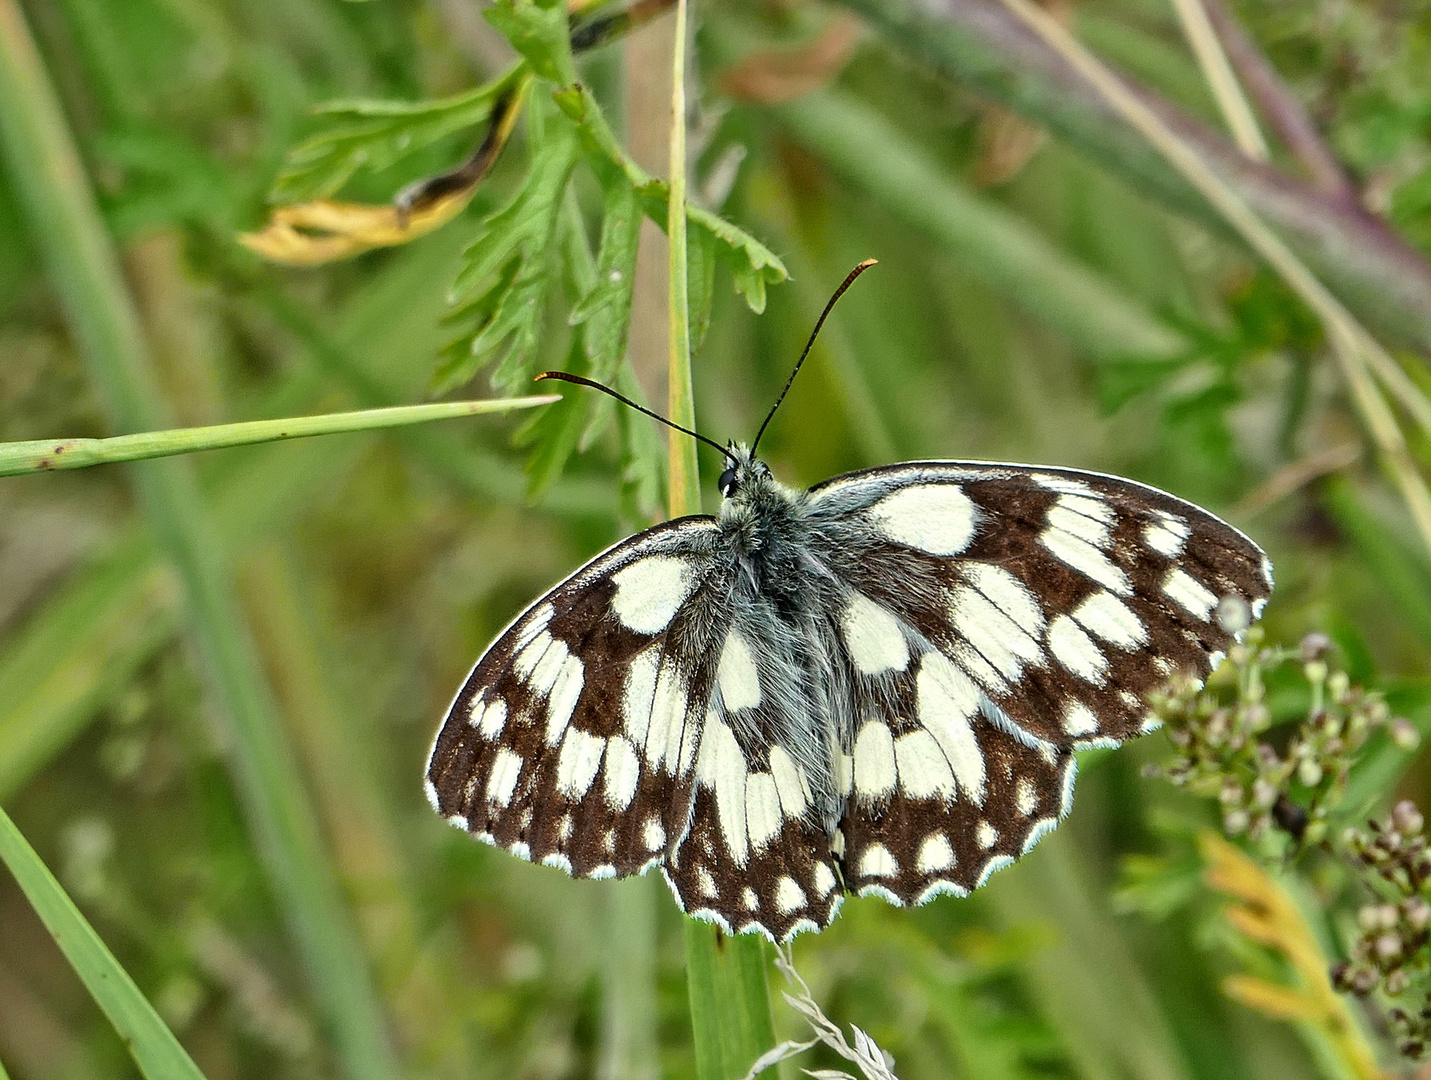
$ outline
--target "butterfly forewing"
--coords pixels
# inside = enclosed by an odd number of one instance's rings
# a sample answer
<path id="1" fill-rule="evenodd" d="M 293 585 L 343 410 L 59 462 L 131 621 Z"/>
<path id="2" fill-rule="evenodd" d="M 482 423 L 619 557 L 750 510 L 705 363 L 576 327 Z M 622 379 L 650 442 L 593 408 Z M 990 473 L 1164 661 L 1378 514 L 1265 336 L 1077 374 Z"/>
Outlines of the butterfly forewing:
<path id="1" fill-rule="evenodd" d="M 1202 678 L 1271 593 L 1270 568 L 1260 549 L 1238 531 L 1191 504 L 1136 483 L 1090 473 L 930 461 L 838 477 L 810 492 L 824 556 L 855 589 L 901 620 L 953 661 L 1012 723 L 1037 740 L 1075 746 L 1117 742 L 1147 730 L 1147 697 L 1179 670 Z"/>
<path id="2" fill-rule="evenodd" d="M 713 671 L 711 644 L 723 638 L 724 584 L 715 578 L 714 523 L 707 517 L 668 522 L 618 545 L 591 562 L 520 615 L 477 662 L 438 735 L 428 767 L 429 794 L 440 814 L 489 843 L 580 876 L 615 876 L 638 872 L 662 859 L 688 827 L 701 718 Z"/>

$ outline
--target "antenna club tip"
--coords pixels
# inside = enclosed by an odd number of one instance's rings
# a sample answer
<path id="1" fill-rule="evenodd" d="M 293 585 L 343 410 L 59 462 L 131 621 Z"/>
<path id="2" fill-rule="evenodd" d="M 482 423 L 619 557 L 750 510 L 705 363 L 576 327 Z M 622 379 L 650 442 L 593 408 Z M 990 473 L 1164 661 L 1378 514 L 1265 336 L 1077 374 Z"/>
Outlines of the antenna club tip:
<path id="1" fill-rule="evenodd" d="M 856 270 L 862 271 L 878 263 L 878 259 L 872 258 L 867 258 L 859 263 L 856 267 Z"/>

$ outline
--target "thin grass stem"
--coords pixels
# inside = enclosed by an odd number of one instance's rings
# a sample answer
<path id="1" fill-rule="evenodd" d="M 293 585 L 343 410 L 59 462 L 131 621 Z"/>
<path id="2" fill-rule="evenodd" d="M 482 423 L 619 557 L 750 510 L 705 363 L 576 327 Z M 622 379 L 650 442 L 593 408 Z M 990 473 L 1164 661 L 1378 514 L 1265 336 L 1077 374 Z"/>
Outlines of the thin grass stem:
<path id="1" fill-rule="evenodd" d="M 1239 149 L 1257 161 L 1269 161 L 1269 149 L 1254 112 L 1234 72 L 1201 0 L 1173 0 L 1173 4 L 1181 22 L 1186 36 L 1217 104 Z"/>
<path id="2" fill-rule="evenodd" d="M 0 857 L 94 999 L 119 1034 L 146 1080 L 204 1080 L 201 1072 L 129 976 L 5 812 L 0 809 Z"/>
<path id="3" fill-rule="evenodd" d="M 103 438 L 59 439 L 0 444 L 0 477 L 158 458 L 195 452 L 322 435 L 383 429 L 437 420 L 530 408 L 559 400 L 558 394 L 518 398 L 434 403 L 166 430 Z"/>

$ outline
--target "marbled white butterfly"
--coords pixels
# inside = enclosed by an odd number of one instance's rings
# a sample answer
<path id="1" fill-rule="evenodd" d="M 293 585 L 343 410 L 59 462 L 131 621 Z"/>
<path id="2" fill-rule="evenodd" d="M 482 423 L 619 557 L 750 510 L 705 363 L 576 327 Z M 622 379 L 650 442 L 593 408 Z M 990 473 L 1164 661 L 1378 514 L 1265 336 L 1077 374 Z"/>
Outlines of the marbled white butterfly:
<path id="1" fill-rule="evenodd" d="M 639 874 L 658 864 L 683 910 L 732 932 L 760 932 L 777 941 L 830 924 L 846 891 L 917 905 L 945 892 L 963 896 L 1031 848 L 1070 809 L 1077 749 L 1115 744 L 1151 729 L 1146 699 L 1178 671 L 1204 677 L 1271 594 L 1271 566 L 1261 549 L 1239 531 L 1194 505 L 1134 481 L 1066 469 L 951 461 L 911 462 L 838 476 L 804 492 L 782 486 L 754 455 L 754 445 L 727 448 L 720 513 L 670 520 L 622 541 L 581 568 L 516 618 L 477 662 L 437 737 L 426 775 L 429 798 L 450 823 L 523 858 L 591 879 Z"/>

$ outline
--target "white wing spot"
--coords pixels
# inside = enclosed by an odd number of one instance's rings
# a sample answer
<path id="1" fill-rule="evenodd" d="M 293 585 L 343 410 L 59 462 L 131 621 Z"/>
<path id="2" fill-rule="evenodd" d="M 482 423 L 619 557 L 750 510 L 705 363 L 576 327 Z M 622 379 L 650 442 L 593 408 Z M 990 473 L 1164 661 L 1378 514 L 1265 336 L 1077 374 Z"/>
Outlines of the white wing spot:
<path id="1" fill-rule="evenodd" d="M 487 785 L 487 799 L 501 807 L 507 806 L 511 800 L 524 763 L 523 756 L 503 747 L 498 750 Z"/>
<path id="2" fill-rule="evenodd" d="M 657 816 L 653 815 L 647 819 L 643 828 L 643 839 L 647 850 L 653 852 L 661 850 L 665 846 L 666 835 L 663 825 Z"/>
<path id="3" fill-rule="evenodd" d="M 564 815 L 559 819 L 558 826 L 558 834 L 563 844 L 569 842 L 573 832 L 573 821 L 572 817 L 569 813 Z"/>
<path id="4" fill-rule="evenodd" d="M 546 740 L 548 745 L 555 746 L 561 741 L 580 698 L 584 682 L 584 668 L 580 659 L 573 655 L 567 655 L 552 686 L 547 704 L 547 719 Z"/>
<path id="5" fill-rule="evenodd" d="M 1073 619 L 1065 615 L 1059 615 L 1050 623 L 1047 637 L 1050 650 L 1058 661 L 1073 674 L 1096 686 L 1103 686 L 1108 669 L 1108 658 Z"/>
<path id="6" fill-rule="evenodd" d="M 1121 600 L 1105 590 L 1089 595 L 1072 613 L 1072 617 L 1085 628 L 1102 640 L 1126 650 L 1141 648 L 1148 643 L 1147 629 L 1137 615 Z"/>
<path id="7" fill-rule="evenodd" d="M 761 700 L 760 682 L 757 665 L 746 640 L 737 630 L 731 630 L 728 634 L 718 663 L 717 680 L 725 706 L 730 711 L 757 707 Z"/>
<path id="8" fill-rule="evenodd" d="M 525 681 L 531 678 L 549 648 L 556 644 L 555 640 L 544 628 L 533 634 L 529 641 L 516 653 L 512 661 L 513 669 L 520 678 Z M 562 660 L 565 656 L 566 646 L 562 645 Z"/>
<path id="9" fill-rule="evenodd" d="M 895 877 L 898 873 L 898 865 L 891 852 L 882 844 L 876 843 L 869 846 L 861 857 L 859 865 L 859 872 L 862 876 L 885 877 Z"/>
<path id="10" fill-rule="evenodd" d="M 506 702 L 499 697 L 479 708 L 481 702 L 474 703 L 471 714 L 470 721 L 478 730 L 481 735 L 491 741 L 499 737 L 504 729 L 508 714 Z"/>
<path id="11" fill-rule="evenodd" d="M 1185 610 L 1202 621 L 1208 621 L 1218 602 L 1217 596 L 1181 568 L 1176 567 L 1169 572 L 1162 586 L 1163 593 Z"/>
<path id="12" fill-rule="evenodd" d="M 782 876 L 778 881 L 774 900 L 776 909 L 781 915 L 786 915 L 806 905 L 806 895 L 794 879 L 789 876 Z"/>
<path id="13" fill-rule="evenodd" d="M 1019 814 L 1026 817 L 1031 815 L 1037 807 L 1037 795 L 1033 783 L 1026 777 L 1019 780 L 1016 787 L 1016 809 Z"/>
<path id="14" fill-rule="evenodd" d="M 708 898 L 717 898 L 719 894 L 715 880 L 707 868 L 702 866 L 697 868 L 697 888 L 701 895 Z"/>
<path id="15" fill-rule="evenodd" d="M 650 721 L 659 667 L 659 649 L 653 645 L 634 656 L 628 665 L 621 703 L 624 728 L 636 746 L 644 748 Z"/>
<path id="16" fill-rule="evenodd" d="M 986 850 L 991 849 L 998 841 L 998 831 L 987 821 L 980 821 L 976 831 L 976 842 L 981 849 Z"/>
<path id="17" fill-rule="evenodd" d="M 770 769 L 779 797 L 782 812 L 786 818 L 798 818 L 804 815 L 809 799 L 808 789 L 799 768 L 789 754 L 780 745 L 772 744 L 769 750 Z"/>
<path id="18" fill-rule="evenodd" d="M 888 539 L 898 544 L 936 555 L 951 556 L 961 553 L 974 538 L 978 517 L 977 508 L 960 487 L 954 484 L 921 484 L 900 489 L 876 502 L 869 510 L 875 528 Z"/>
<path id="19" fill-rule="evenodd" d="M 1084 482 L 1077 479 L 1046 473 L 1031 473 L 1030 478 L 1041 487 L 1060 493 L 1089 496 L 1093 496 L 1095 492 Z"/>
<path id="20" fill-rule="evenodd" d="M 918 719 L 938 743 L 951 767 L 963 793 L 982 806 L 985 786 L 985 761 L 970 724 L 979 707 L 980 693 L 964 673 L 937 652 L 930 652 L 922 658 L 916 682 Z"/>
<path id="21" fill-rule="evenodd" d="M 748 910 L 755 911 L 759 909 L 759 900 L 757 895 L 752 888 L 746 887 L 743 892 L 742 897 L 744 905 Z"/>
<path id="22" fill-rule="evenodd" d="M 1070 700 L 1065 706 L 1062 719 L 1064 730 L 1072 736 L 1083 736 L 1098 730 L 1099 724 L 1097 717 L 1085 704 L 1077 700 Z"/>
<path id="23" fill-rule="evenodd" d="M 1038 661 L 1043 656 L 1040 644 L 979 589 L 971 586 L 963 586 L 954 591 L 951 607 L 951 623 L 970 648 L 996 669 L 1003 679 L 1012 682 L 1019 678 L 1025 664 Z"/>
<path id="24" fill-rule="evenodd" d="M 606 800 L 615 810 L 625 810 L 631 803 L 639 786 L 640 770 L 640 759 L 634 747 L 627 738 L 617 735 L 608 739 L 605 754 L 605 766 L 604 789 Z"/>
<path id="25" fill-rule="evenodd" d="M 541 861 L 541 865 L 558 869 L 568 874 L 572 874 L 572 866 L 568 856 L 558 852 L 554 852 L 545 856 Z"/>
<path id="26" fill-rule="evenodd" d="M 975 563 L 962 568 L 965 577 L 974 586 L 1025 634 L 1035 641 L 1044 632 L 1045 618 L 1039 601 L 1020 579 L 1003 567 L 987 563 Z"/>
<path id="27" fill-rule="evenodd" d="M 768 773 L 750 773 L 746 782 L 746 822 L 752 848 L 758 851 L 762 849 L 779 833 L 782 823 L 781 805 L 774 778 Z"/>
<path id="28" fill-rule="evenodd" d="M 1106 546 L 1110 537 L 1110 525 L 1116 518 L 1116 512 L 1106 503 L 1095 498 L 1080 495 L 1062 494 L 1048 512 L 1047 523 L 1049 527 L 1059 529 L 1096 548 L 1102 548 Z"/>
<path id="29" fill-rule="evenodd" d="M 533 692 L 539 695 L 551 693 L 570 656 L 570 649 L 564 641 L 552 638 L 548 633 L 543 634 L 550 642 L 529 676 L 529 685 Z M 533 642 L 534 647 L 540 638 Z"/>
<path id="30" fill-rule="evenodd" d="M 902 671 L 908 666 L 909 652 L 897 619 L 891 612 L 858 592 L 853 592 L 842 613 L 840 627 L 852 661 L 859 672 L 868 676 L 891 670 Z"/>
<path id="31" fill-rule="evenodd" d="M 636 561 L 611 576 L 617 588 L 611 602 L 613 610 L 623 626 L 637 633 L 654 634 L 664 630 L 692 590 L 694 574 L 688 561 L 669 556 L 647 556 Z"/>
<path id="32" fill-rule="evenodd" d="M 955 864 L 955 855 L 947 837 L 942 833 L 932 833 L 921 844 L 917 859 L 917 868 L 921 873 L 928 874 L 947 870 Z"/>
<path id="33" fill-rule="evenodd" d="M 954 775 L 946 758 L 932 734 L 926 730 L 917 730 L 904 735 L 895 741 L 894 748 L 900 787 L 904 794 L 914 798 L 927 798 L 938 796 L 947 801 L 952 800 L 956 792 Z"/>
<path id="34" fill-rule="evenodd" d="M 672 660 L 667 660 L 660 668 L 653 694 L 650 725 L 644 746 L 644 755 L 649 765 L 654 768 L 665 766 L 665 771 L 673 774 L 678 766 L 680 742 L 683 733 L 687 699 L 685 684 Z"/>
<path id="35" fill-rule="evenodd" d="M 813 884 L 818 895 L 822 898 L 828 895 L 836 886 L 836 879 L 828 864 L 822 861 L 816 864 L 813 877 Z"/>
<path id="36" fill-rule="evenodd" d="M 606 740 L 577 729 L 571 729 L 563 742 L 558 761 L 556 790 L 572 799 L 580 799 L 587 793 L 598 771 L 606 745 Z"/>
<path id="37" fill-rule="evenodd" d="M 1131 595 L 1132 589 L 1127 575 L 1109 559 L 1102 550 L 1079 535 L 1051 524 L 1039 536 L 1040 543 L 1063 563 L 1114 592 L 1124 595 Z M 1088 521 L 1080 517 L 1079 521 Z"/>
<path id="38" fill-rule="evenodd" d="M 723 721 L 708 718 L 706 730 L 702 738 L 696 768 L 697 780 L 714 791 L 720 831 L 733 860 L 737 866 L 744 867 L 748 857 L 747 829 L 745 817 L 747 768 L 744 756 L 731 729 Z"/>
<path id="39" fill-rule="evenodd" d="M 1181 554 L 1191 531 L 1187 522 L 1181 518 L 1165 511 L 1156 511 L 1157 521 L 1147 524 L 1143 531 L 1143 539 L 1151 549 L 1168 558 L 1174 558 Z"/>
<path id="40" fill-rule="evenodd" d="M 870 801 L 881 799 L 893 793 L 896 782 L 896 766 L 893 739 L 888 725 L 879 719 L 866 722 L 858 735 L 854 750 L 854 786 L 859 798 Z"/>

